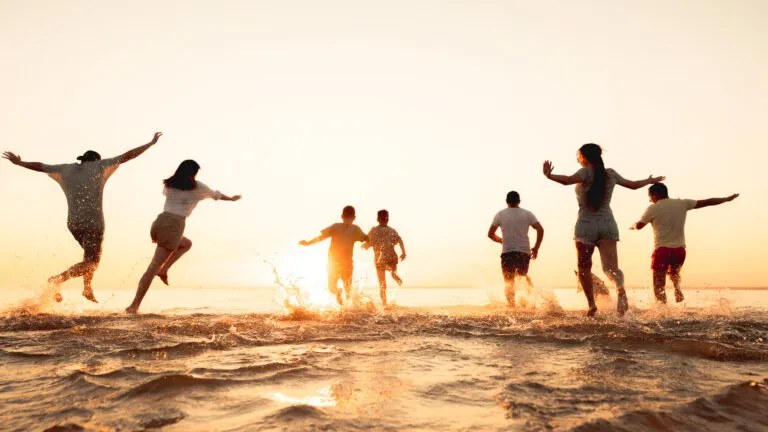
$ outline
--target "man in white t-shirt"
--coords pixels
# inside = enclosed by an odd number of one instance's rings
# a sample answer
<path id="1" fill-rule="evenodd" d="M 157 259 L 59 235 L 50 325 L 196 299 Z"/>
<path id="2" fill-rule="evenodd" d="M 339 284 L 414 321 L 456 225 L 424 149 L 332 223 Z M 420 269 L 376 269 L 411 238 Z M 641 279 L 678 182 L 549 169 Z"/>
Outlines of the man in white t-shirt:
<path id="1" fill-rule="evenodd" d="M 649 188 L 649 199 L 653 204 L 649 206 L 636 224 L 630 228 L 640 230 L 650 223 L 654 232 L 654 251 L 652 255 L 652 262 L 654 289 L 655 296 L 658 302 L 666 303 L 666 296 L 665 287 L 667 273 L 674 286 L 676 302 L 681 302 L 685 299 L 680 287 L 681 279 L 680 273 L 686 257 L 686 248 L 684 230 L 687 213 L 689 210 L 722 204 L 733 200 L 740 195 L 736 194 L 722 198 L 712 198 L 703 200 L 681 199 L 669 199 L 667 186 L 662 183 L 656 183 Z"/>
<path id="2" fill-rule="evenodd" d="M 3 157 L 12 163 L 31 170 L 45 173 L 58 183 L 66 196 L 68 207 L 67 227 L 84 251 L 83 261 L 72 266 L 60 274 L 49 278 L 48 282 L 56 291 L 54 297 L 59 303 L 62 299 L 59 288 L 61 284 L 71 278 L 83 277 L 84 287 L 83 296 L 89 300 L 98 303 L 92 291 L 91 282 L 100 261 L 105 225 L 103 210 L 103 193 L 106 182 L 121 164 L 138 157 L 157 142 L 162 133 L 158 131 L 150 142 L 114 158 L 102 159 L 98 152 L 90 150 L 77 158 L 81 163 L 49 165 L 38 162 L 25 162 L 19 156 L 11 152 L 4 152 Z"/>
<path id="3" fill-rule="evenodd" d="M 544 229 L 532 212 L 519 207 L 520 199 L 518 192 L 512 191 L 507 194 L 506 201 L 508 207 L 498 212 L 495 216 L 488 232 L 488 237 L 495 242 L 502 244 L 501 264 L 502 272 L 505 283 L 505 293 L 509 307 L 515 307 L 514 284 L 518 276 L 528 278 L 528 273 L 530 260 L 536 258 L 543 239 Z M 538 232 L 535 246 L 531 249 L 528 233 L 531 226 Z M 500 227 L 502 232 L 502 238 L 495 234 Z"/>

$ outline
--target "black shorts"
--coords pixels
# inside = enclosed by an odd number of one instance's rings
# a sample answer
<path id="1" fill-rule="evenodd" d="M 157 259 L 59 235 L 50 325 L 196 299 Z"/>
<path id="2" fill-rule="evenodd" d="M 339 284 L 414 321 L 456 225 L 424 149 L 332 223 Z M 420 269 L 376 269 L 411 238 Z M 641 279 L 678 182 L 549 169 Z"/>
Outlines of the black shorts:
<path id="1" fill-rule="evenodd" d="M 505 280 L 509 280 L 514 279 L 515 276 L 525 276 L 528 274 L 530 259 L 530 255 L 522 252 L 509 252 L 501 254 L 501 266 L 503 275 Z"/>

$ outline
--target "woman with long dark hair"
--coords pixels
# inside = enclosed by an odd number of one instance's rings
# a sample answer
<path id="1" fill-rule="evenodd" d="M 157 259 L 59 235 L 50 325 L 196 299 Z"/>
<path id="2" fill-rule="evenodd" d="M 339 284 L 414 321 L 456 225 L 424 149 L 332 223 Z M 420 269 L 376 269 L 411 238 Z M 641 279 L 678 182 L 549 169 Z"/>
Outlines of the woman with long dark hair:
<path id="1" fill-rule="evenodd" d="M 610 206 L 613 190 L 616 184 L 634 190 L 662 181 L 664 177 L 656 177 L 650 176 L 646 179 L 635 181 L 623 179 L 615 170 L 605 167 L 602 157 L 602 148 L 596 144 L 590 143 L 582 146 L 577 153 L 577 159 L 582 168 L 570 176 L 553 174 L 554 167 L 551 161 L 544 161 L 543 172 L 548 179 L 564 185 L 576 184 L 576 194 L 579 208 L 574 237 L 577 251 L 578 275 L 589 305 L 588 316 L 594 316 L 597 310 L 595 302 L 593 283 L 591 275 L 592 257 L 596 246 L 599 250 L 604 274 L 615 284 L 618 293 L 617 310 L 620 316 L 628 310 L 628 303 L 624 285 L 624 276 L 618 265 L 617 243 L 619 239 L 619 231 Z"/>
<path id="2" fill-rule="evenodd" d="M 209 198 L 216 200 L 237 201 L 242 197 L 238 195 L 230 197 L 212 189 L 195 179 L 200 168 L 199 164 L 193 160 L 185 160 L 179 166 L 173 176 L 165 179 L 163 193 L 166 197 L 164 211 L 159 215 L 151 226 L 150 233 L 153 243 L 157 244 L 153 258 L 146 271 L 140 280 L 135 297 L 131 305 L 125 309 L 127 313 L 137 313 L 140 305 L 153 280 L 157 276 L 168 286 L 168 269 L 183 255 L 190 250 L 193 242 L 183 235 L 186 220 L 200 201 Z"/>

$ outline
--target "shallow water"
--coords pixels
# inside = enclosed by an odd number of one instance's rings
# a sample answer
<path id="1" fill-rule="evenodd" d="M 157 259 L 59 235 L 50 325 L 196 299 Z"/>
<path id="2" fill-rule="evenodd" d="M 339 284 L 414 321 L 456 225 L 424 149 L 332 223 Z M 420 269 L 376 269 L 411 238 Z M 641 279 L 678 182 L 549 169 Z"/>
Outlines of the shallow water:
<path id="1" fill-rule="evenodd" d="M 685 306 L 643 309 L 646 292 L 631 292 L 635 308 L 621 320 L 606 307 L 597 319 L 585 319 L 578 303 L 569 304 L 570 289 L 555 296 L 565 310 L 556 307 L 510 312 L 476 290 L 400 290 L 398 306 L 385 311 L 371 306 L 318 313 L 304 310 L 283 313 L 273 302 L 270 290 L 222 290 L 218 291 L 155 289 L 148 296 L 147 314 L 133 317 L 115 312 L 129 292 L 106 296 L 101 306 L 86 307 L 73 293 L 64 292 L 68 300 L 45 313 L 29 313 L 16 306 L 0 316 L 0 415 L 3 430 L 44 430 L 55 426 L 99 430 L 138 430 L 162 427 L 166 430 L 545 430 L 766 430 L 768 419 L 768 291 L 689 291 Z M 181 307 L 159 309 L 158 304 L 171 304 L 174 298 Z M 270 311 L 246 312 L 242 309 L 264 309 Z"/>

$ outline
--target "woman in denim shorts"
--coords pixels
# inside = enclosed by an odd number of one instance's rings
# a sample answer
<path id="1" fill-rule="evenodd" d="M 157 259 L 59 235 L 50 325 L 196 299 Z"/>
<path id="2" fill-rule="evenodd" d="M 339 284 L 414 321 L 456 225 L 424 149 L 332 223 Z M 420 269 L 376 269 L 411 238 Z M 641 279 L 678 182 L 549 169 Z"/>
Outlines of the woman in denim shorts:
<path id="1" fill-rule="evenodd" d="M 596 246 L 599 250 L 604 274 L 615 284 L 618 293 L 617 310 L 620 316 L 629 308 L 624 285 L 624 276 L 618 265 L 617 243 L 619 239 L 618 227 L 610 207 L 613 190 L 617 184 L 624 187 L 635 190 L 651 184 L 663 181 L 665 177 L 652 177 L 637 181 L 626 180 L 613 169 L 606 169 L 602 157 L 602 148 L 596 144 L 590 143 L 582 146 L 577 153 L 577 159 L 582 168 L 570 176 L 553 174 L 554 167 L 551 161 L 545 161 L 543 167 L 544 174 L 548 179 L 564 185 L 576 185 L 575 191 L 579 208 L 574 237 L 577 251 L 579 278 L 589 305 L 588 316 L 593 316 L 597 312 L 591 275 L 592 257 Z"/>

